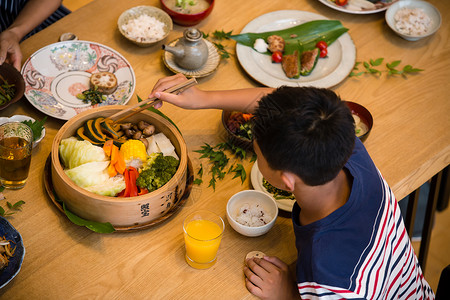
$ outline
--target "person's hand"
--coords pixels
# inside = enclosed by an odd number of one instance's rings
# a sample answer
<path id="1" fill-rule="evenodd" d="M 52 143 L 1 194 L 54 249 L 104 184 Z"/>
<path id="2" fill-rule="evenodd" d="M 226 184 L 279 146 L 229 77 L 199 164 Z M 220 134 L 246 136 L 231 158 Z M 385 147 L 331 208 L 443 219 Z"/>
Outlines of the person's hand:
<path id="1" fill-rule="evenodd" d="M 188 80 L 183 74 L 179 73 L 178 74 L 171 76 L 159 79 L 148 98 L 154 97 L 186 109 L 196 109 L 200 108 L 201 97 L 202 91 L 195 87 L 192 87 L 186 90 L 179 94 L 174 94 L 162 92 L 171 87 L 181 83 Z M 159 108 L 162 104 L 155 106 L 155 108 Z"/>
<path id="2" fill-rule="evenodd" d="M 16 69 L 20 71 L 21 64 L 22 58 L 22 53 L 19 46 L 20 38 L 17 34 L 15 34 L 13 30 L 4 30 L 0 35 L 0 66 L 5 61 L 10 64 L 14 66 Z"/>
<path id="3" fill-rule="evenodd" d="M 244 273 L 246 277 L 246 286 L 249 291 L 256 296 L 262 299 L 300 299 L 300 295 L 296 283 L 289 270 L 288 265 L 276 257 L 265 256 L 264 258 L 253 258 L 246 261 L 248 267 L 244 267 Z"/>

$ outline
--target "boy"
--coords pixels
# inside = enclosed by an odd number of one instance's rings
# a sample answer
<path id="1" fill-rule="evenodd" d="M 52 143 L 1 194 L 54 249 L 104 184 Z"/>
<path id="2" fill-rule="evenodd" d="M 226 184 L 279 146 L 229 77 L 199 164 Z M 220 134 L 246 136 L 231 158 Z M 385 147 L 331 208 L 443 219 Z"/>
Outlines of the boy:
<path id="1" fill-rule="evenodd" d="M 151 95 L 184 108 L 217 108 L 246 111 L 254 114 L 253 126 L 254 148 L 258 158 L 258 165 L 263 176 L 274 186 L 294 193 L 296 200 L 292 214 L 298 256 L 296 275 L 297 283 L 290 277 L 287 265 L 275 257 L 254 258 L 248 261 L 244 270 L 248 291 L 263 299 L 314 299 L 318 298 L 337 299 L 347 298 L 360 299 L 434 299 L 434 294 L 424 278 L 405 229 L 398 205 L 387 184 L 381 176 L 361 142 L 355 136 L 353 118 L 347 107 L 334 92 L 324 89 L 282 87 L 276 90 L 264 88 L 209 92 L 192 88 L 179 95 L 174 95 L 160 92 L 186 79 L 180 75 L 176 75 L 158 81 Z"/>

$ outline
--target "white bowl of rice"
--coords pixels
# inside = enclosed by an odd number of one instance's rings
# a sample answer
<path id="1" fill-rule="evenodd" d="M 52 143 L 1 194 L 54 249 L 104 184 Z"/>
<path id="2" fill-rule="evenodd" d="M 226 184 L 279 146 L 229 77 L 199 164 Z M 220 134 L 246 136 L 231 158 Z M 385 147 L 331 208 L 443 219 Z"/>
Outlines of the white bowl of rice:
<path id="1" fill-rule="evenodd" d="M 137 6 L 127 10 L 121 14 L 118 20 L 118 28 L 122 35 L 129 40 L 139 46 L 144 47 L 148 47 L 156 44 L 166 38 L 169 34 L 173 27 L 172 20 L 168 14 L 159 8 L 151 6 Z"/>
<path id="2" fill-rule="evenodd" d="M 233 195 L 229 200 L 227 204 L 227 219 L 232 228 L 242 235 L 253 237 L 259 236 L 265 234 L 274 226 L 278 213 L 278 207 L 273 197 L 261 191 L 255 190 L 244 190 Z"/>
<path id="3" fill-rule="evenodd" d="M 441 22 L 441 16 L 439 10 L 431 4 L 427 2 L 418 0 L 401 0 L 390 5 L 386 12 L 385 17 L 388 26 L 401 37 L 409 41 L 415 41 L 433 34 L 440 28 Z"/>

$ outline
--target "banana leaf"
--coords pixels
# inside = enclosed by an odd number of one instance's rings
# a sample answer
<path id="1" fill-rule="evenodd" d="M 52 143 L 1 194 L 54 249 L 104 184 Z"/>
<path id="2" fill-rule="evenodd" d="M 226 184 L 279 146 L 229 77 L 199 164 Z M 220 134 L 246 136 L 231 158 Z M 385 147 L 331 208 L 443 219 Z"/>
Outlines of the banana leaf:
<path id="1" fill-rule="evenodd" d="M 282 30 L 259 33 L 246 33 L 229 36 L 238 43 L 253 48 L 256 39 L 261 38 L 265 40 L 271 35 L 280 35 L 285 41 L 285 54 L 292 54 L 295 49 L 300 49 L 300 52 L 305 51 L 312 50 L 318 41 L 324 40 L 329 46 L 343 34 L 349 30 L 344 27 L 340 21 L 336 20 L 315 20 L 308 22 L 293 27 Z"/>

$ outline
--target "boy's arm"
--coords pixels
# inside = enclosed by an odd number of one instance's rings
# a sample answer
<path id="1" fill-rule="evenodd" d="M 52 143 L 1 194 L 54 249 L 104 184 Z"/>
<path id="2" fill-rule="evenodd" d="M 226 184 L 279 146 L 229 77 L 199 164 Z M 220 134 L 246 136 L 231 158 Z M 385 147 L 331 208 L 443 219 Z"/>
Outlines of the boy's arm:
<path id="1" fill-rule="evenodd" d="M 246 286 L 249 291 L 256 296 L 262 299 L 297 299 L 301 299 L 297 284 L 290 271 L 288 265 L 276 257 L 265 256 L 264 258 L 253 258 L 247 260 L 247 267 L 244 267 L 244 273 L 246 277 Z"/>
<path id="2" fill-rule="evenodd" d="M 257 106 L 258 99 L 274 90 L 271 88 L 252 88 L 235 90 L 219 91 L 203 91 L 195 87 L 189 89 L 178 95 L 166 93 L 162 92 L 168 88 L 187 80 L 181 73 L 173 76 L 163 78 L 158 81 L 149 97 L 156 97 L 162 100 L 183 108 L 190 109 L 216 109 L 233 110 L 252 113 Z"/>
<path id="3" fill-rule="evenodd" d="M 62 2 L 61 0 L 29 0 L 17 17 L 11 26 L 0 34 L 0 65 L 6 60 L 13 65 L 16 69 L 20 70 L 22 55 L 19 44 L 23 37 L 49 17 L 52 13 L 58 9 Z"/>

